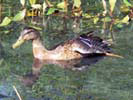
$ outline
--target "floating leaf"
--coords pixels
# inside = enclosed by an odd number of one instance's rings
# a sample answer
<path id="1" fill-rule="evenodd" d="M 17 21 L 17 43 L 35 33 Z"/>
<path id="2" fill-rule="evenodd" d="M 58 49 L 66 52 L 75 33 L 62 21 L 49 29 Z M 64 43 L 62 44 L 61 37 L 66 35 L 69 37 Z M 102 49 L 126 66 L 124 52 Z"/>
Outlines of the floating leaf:
<path id="1" fill-rule="evenodd" d="M 24 9 L 24 10 L 19 12 L 19 13 L 14 16 L 13 21 L 21 21 L 23 18 L 24 20 L 24 18 L 26 14 L 26 9 Z"/>
<path id="2" fill-rule="evenodd" d="M 128 25 L 129 17 L 128 15 L 124 17 L 121 21 L 123 23 L 127 23 Z"/>
<path id="3" fill-rule="evenodd" d="M 24 8 L 25 5 L 25 0 L 20 0 L 20 2 Z"/>
<path id="4" fill-rule="evenodd" d="M 128 6 L 132 6 L 132 4 L 127 1 L 129 0 L 123 0 L 124 3 Z"/>
<path id="5" fill-rule="evenodd" d="M 32 5 L 36 3 L 36 0 L 29 0 L 30 4 Z"/>
<path id="6" fill-rule="evenodd" d="M 45 15 L 49 15 L 54 13 L 56 9 L 57 10 L 59 9 L 54 8 L 49 8 L 47 14 Z"/>
<path id="7" fill-rule="evenodd" d="M 116 0 L 109 0 L 110 8 L 111 12 L 113 12 L 115 6 Z"/>
<path id="8" fill-rule="evenodd" d="M 74 7 L 75 7 L 79 8 L 81 4 L 81 1 L 79 0 L 74 0 Z"/>
<path id="9" fill-rule="evenodd" d="M 1 26 L 8 26 L 6 25 L 10 24 L 11 20 L 9 17 L 5 17 L 0 25 Z"/>

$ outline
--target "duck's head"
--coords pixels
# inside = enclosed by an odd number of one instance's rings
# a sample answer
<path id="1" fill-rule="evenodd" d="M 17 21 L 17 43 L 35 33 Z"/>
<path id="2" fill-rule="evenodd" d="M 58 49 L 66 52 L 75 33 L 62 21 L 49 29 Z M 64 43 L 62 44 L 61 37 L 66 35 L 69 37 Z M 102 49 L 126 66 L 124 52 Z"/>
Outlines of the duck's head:
<path id="1" fill-rule="evenodd" d="M 18 47 L 26 41 L 29 40 L 34 40 L 38 38 L 40 38 L 40 34 L 36 29 L 29 27 L 25 27 L 22 32 L 21 32 L 19 37 L 17 41 L 12 45 L 12 49 L 13 47 L 14 49 Z"/>

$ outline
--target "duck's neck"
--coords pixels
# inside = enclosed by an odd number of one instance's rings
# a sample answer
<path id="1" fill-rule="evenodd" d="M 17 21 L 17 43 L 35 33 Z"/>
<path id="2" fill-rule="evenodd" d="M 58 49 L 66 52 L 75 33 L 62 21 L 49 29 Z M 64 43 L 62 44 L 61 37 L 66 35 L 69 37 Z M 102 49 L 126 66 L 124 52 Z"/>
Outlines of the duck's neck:
<path id="1" fill-rule="evenodd" d="M 47 51 L 43 45 L 43 44 L 40 38 L 36 38 L 38 39 L 34 39 L 32 42 L 33 49 L 33 53 L 35 58 L 40 58 L 40 60 L 43 56 L 43 53 L 44 55 L 46 51 L 47 53 Z"/>

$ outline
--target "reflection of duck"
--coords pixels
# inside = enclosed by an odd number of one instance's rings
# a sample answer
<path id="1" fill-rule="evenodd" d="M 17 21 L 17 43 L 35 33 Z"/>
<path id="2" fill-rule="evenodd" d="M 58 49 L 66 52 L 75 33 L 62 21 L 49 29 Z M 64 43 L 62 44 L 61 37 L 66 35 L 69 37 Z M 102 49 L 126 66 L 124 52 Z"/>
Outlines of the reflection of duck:
<path id="1" fill-rule="evenodd" d="M 83 34 L 78 37 L 68 41 L 63 44 L 58 45 L 55 49 L 51 50 L 46 50 L 41 41 L 40 34 L 37 30 L 29 27 L 26 27 L 21 33 L 20 37 L 19 38 L 15 44 L 13 44 L 13 48 L 15 48 L 19 46 L 24 42 L 27 40 L 32 40 L 33 49 L 34 59 L 34 63 L 32 69 L 33 67 L 33 74 L 37 75 L 39 73 L 40 69 L 44 63 L 48 62 L 49 63 L 63 65 L 63 63 L 65 67 L 70 68 L 70 66 L 67 67 L 66 65 L 73 65 L 76 63 L 71 63 L 71 61 L 78 59 L 84 58 L 88 58 L 88 60 L 90 56 L 98 55 L 101 56 L 110 56 L 121 57 L 121 56 L 110 53 L 110 50 L 107 43 L 103 40 L 100 38 L 96 36 L 90 35 L 88 36 Z M 67 64 L 70 63 L 72 64 Z M 61 62 L 62 60 L 62 64 Z"/>

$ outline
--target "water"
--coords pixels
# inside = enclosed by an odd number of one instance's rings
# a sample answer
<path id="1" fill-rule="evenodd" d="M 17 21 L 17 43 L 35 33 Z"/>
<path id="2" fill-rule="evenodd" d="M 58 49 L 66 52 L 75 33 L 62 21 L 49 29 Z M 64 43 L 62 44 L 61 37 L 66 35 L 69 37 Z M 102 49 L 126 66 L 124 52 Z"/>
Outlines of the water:
<path id="1" fill-rule="evenodd" d="M 15 85 L 21 96 L 24 100 L 89 100 L 132 100 L 133 98 L 132 94 L 133 94 L 133 55 L 133 38 L 132 31 L 133 33 L 132 22 L 121 29 L 114 28 L 115 44 L 111 46 L 112 50 L 116 53 L 123 56 L 123 59 L 110 57 L 106 57 L 95 64 L 90 65 L 88 68 L 82 71 L 75 71 L 73 70 L 60 68 L 58 65 L 52 64 L 48 64 L 44 65 L 41 71 L 39 78 L 33 86 L 27 87 L 22 84 L 19 80 L 22 76 L 27 74 L 27 73 L 31 72 L 32 66 L 33 61 L 32 48 L 31 42 L 28 42 L 21 46 L 21 47 L 14 50 L 11 47 L 18 37 L 20 32 L 24 26 L 17 23 L 13 23 L 7 27 L 1 28 L 0 29 L 9 31 L 9 33 L 5 35 L 3 31 L 0 32 L 1 43 L 3 47 L 5 53 L 0 60 L 0 95 L 7 96 L 11 98 L 2 98 L 2 100 L 14 100 L 14 98 L 17 98 L 16 94 L 12 87 L 14 85 Z M 71 18 L 68 25 L 68 29 L 64 31 L 64 26 L 59 27 L 58 22 L 51 25 L 53 26 L 46 29 L 44 28 L 41 34 L 46 47 L 49 49 L 53 48 L 55 45 L 59 44 L 64 41 L 70 39 L 93 29 L 85 25 L 90 21 L 81 20 L 82 25 L 76 29 L 71 28 L 73 22 L 74 22 Z M 100 32 L 102 28 L 96 28 L 97 32 L 98 31 L 96 35 L 104 36 Z M 58 28 L 56 31 L 56 26 Z M 1 52 L 1 47 L 0 50 Z"/>

